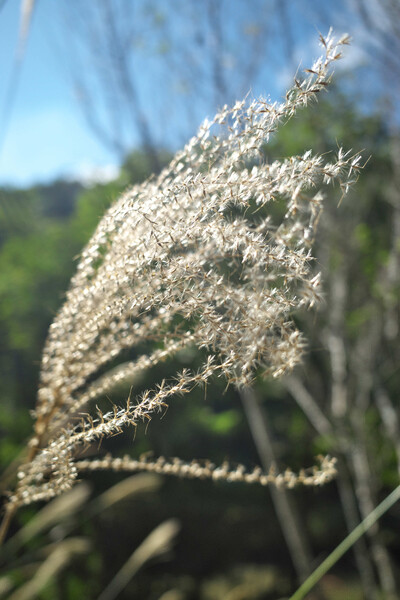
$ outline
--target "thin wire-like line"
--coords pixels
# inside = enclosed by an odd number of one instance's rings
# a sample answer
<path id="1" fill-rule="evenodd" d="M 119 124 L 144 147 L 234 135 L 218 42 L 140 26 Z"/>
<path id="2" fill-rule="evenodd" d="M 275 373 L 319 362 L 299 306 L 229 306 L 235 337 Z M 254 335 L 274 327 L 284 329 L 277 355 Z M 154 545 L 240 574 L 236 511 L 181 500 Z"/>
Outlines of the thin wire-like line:
<path id="1" fill-rule="evenodd" d="M 24 17 L 23 12 L 24 6 L 22 6 L 22 11 L 20 27 L 20 31 L 17 44 L 17 48 L 13 66 L 2 110 L 2 122 L 0 130 L 0 159 L 2 153 L 7 134 L 10 124 L 17 94 L 25 52 L 25 48 L 33 13 L 33 9 L 38 2 L 32 1 L 30 11 L 27 17 L 27 22 L 23 23 Z M 8 0 L 0 0 L 0 12 Z M 24 0 L 21 1 L 24 5 Z"/>

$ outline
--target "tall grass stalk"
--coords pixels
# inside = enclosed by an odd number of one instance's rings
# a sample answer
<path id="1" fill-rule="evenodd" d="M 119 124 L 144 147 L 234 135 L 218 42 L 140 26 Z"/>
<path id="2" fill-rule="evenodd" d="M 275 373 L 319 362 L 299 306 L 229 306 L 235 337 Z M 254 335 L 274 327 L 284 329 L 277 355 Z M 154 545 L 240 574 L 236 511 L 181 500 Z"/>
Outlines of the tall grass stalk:
<path id="1" fill-rule="evenodd" d="M 303 600 L 306 595 L 339 560 L 357 541 L 368 530 L 400 499 L 400 485 L 399 485 L 345 538 L 306 580 L 294 594 L 288 600 Z"/>

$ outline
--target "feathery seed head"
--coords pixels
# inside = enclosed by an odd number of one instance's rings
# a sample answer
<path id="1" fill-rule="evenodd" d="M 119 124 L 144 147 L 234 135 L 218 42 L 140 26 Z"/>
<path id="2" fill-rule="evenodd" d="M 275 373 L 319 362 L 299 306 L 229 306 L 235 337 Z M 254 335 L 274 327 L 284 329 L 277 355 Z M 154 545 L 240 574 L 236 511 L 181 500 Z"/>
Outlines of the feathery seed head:
<path id="1" fill-rule="evenodd" d="M 310 151 L 281 161 L 267 162 L 264 149 L 272 132 L 308 102 L 329 82 L 331 64 L 340 57 L 339 48 L 348 38 L 336 42 L 330 33 L 322 42 L 325 55 L 316 61 L 303 81 L 296 81 L 282 103 L 270 103 L 266 100 L 240 101 L 231 108 L 224 106 L 211 121 L 206 119 L 197 134 L 158 176 L 128 190 L 106 213 L 82 255 L 65 302 L 50 329 L 43 356 L 40 388 L 36 412 L 36 444 L 31 447 L 31 462 L 22 470 L 18 488 L 11 500 L 15 505 L 54 495 L 71 486 L 76 476 L 74 453 L 78 447 L 115 434 L 162 409 L 173 395 L 189 393 L 194 386 L 205 383 L 216 373 L 237 386 L 250 384 L 256 370 L 278 378 L 299 363 L 304 343 L 290 316 L 296 309 L 313 306 L 319 299 L 320 276 L 310 269 L 312 243 L 323 200 L 320 184 L 339 182 L 344 194 L 354 179 L 360 159 L 340 151 L 332 163 Z M 83 418 L 81 425 L 74 425 L 73 417 L 121 381 L 133 380 L 142 370 L 156 365 L 189 345 L 205 349 L 209 356 L 197 374 L 186 370 L 120 409 Z M 154 342 L 154 350 L 107 372 L 106 366 L 117 359 L 125 349 L 137 347 L 146 340 Z M 240 469 L 232 473 L 222 469 L 220 477 L 247 480 L 260 478 L 260 474 L 244 475 Z M 290 472 L 280 478 L 290 486 L 295 481 Z M 205 468 L 195 464 L 190 472 L 204 473 Z M 215 479 L 220 471 L 211 470 Z"/>

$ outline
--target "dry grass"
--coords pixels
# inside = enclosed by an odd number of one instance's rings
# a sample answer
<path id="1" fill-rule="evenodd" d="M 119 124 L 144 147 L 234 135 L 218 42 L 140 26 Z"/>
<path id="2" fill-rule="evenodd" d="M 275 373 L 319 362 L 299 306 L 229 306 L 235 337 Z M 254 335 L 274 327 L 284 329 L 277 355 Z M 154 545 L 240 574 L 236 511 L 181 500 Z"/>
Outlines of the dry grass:
<path id="1" fill-rule="evenodd" d="M 52 498 L 69 489 L 76 480 L 79 469 L 97 469 L 98 463 L 78 460 L 82 449 L 149 419 L 177 395 L 188 394 L 197 386 L 206 386 L 215 375 L 236 386 L 250 385 L 256 371 L 268 376 L 280 377 L 300 361 L 304 342 L 291 317 L 294 311 L 314 306 L 319 300 L 320 275 L 312 269 L 311 245 L 320 214 L 324 185 L 337 182 L 343 195 L 356 178 L 360 157 L 339 150 L 335 157 L 313 155 L 311 150 L 282 161 L 266 162 L 264 148 L 271 134 L 327 87 L 333 63 L 340 58 L 340 47 L 348 42 L 346 35 L 337 42 L 330 34 L 321 41 L 323 52 L 302 81 L 296 80 L 281 104 L 262 99 L 237 102 L 231 109 L 226 106 L 210 121 L 205 120 L 198 133 L 159 175 L 127 191 L 106 214 L 83 252 L 64 304 L 51 327 L 43 355 L 33 437 L 29 443 L 29 458 L 19 471 L 17 488 L 10 496 L 2 535 L 13 512 L 21 505 Z M 207 357 L 199 370 L 172 373 L 170 379 L 106 413 L 92 407 L 120 381 L 134 381 L 137 374 L 191 346 L 205 350 Z M 333 463 L 323 459 L 320 469 L 310 474 L 256 475 L 278 483 L 311 482 L 318 484 L 332 476 Z M 233 471 L 223 468 L 211 470 L 229 479 L 253 479 L 240 468 Z M 180 463 L 176 473 L 204 476 L 204 465 L 185 466 Z M 125 350 L 134 348 L 138 352 L 135 361 L 114 366 Z M 157 462 L 159 472 L 171 472 L 175 463 Z M 152 350 L 144 354 L 140 349 L 151 344 Z M 110 458 L 108 466 L 117 469 L 117 462 Z"/>

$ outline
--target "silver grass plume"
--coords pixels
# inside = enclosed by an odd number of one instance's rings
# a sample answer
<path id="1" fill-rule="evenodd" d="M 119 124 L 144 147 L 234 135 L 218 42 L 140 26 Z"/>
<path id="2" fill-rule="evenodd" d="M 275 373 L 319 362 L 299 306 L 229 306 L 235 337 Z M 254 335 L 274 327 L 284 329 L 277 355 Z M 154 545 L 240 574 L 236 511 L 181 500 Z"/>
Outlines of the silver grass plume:
<path id="1" fill-rule="evenodd" d="M 325 52 L 307 72 L 305 80 L 296 80 L 281 104 L 262 99 L 238 102 L 231 108 L 224 106 L 211 121 L 206 120 L 196 135 L 160 175 L 130 189 L 106 213 L 82 255 L 65 302 L 50 329 L 42 360 L 41 378 L 35 417 L 35 430 L 27 463 L 20 469 L 17 490 L 9 496 L 9 512 L 21 505 L 50 498 L 73 486 L 79 470 L 110 468 L 131 470 L 144 469 L 183 475 L 293 485 L 299 482 L 319 484 L 331 478 L 334 471 L 333 462 L 322 458 L 321 470 L 283 475 L 244 474 L 242 466 L 231 472 L 228 468 L 160 460 L 154 463 L 108 458 L 102 461 L 80 460 L 79 453 L 84 447 L 148 419 L 178 394 L 187 394 L 196 386 L 205 384 L 217 374 L 236 386 L 249 385 L 256 371 L 277 378 L 294 367 L 301 358 L 303 338 L 290 317 L 294 311 L 313 306 L 320 299 L 320 277 L 311 268 L 311 244 L 321 211 L 322 185 L 337 182 L 344 194 L 356 178 L 360 157 L 339 151 L 332 161 L 309 152 L 280 161 L 266 162 L 264 148 L 272 133 L 328 85 L 331 64 L 340 58 L 340 47 L 348 42 L 347 35 L 336 41 L 330 33 L 320 41 Z M 122 406 L 105 413 L 91 407 L 120 381 L 132 381 L 137 374 L 191 346 L 205 350 L 206 360 L 198 371 L 183 370 Z M 116 361 L 124 350 L 137 347 L 150 340 L 156 349 L 108 371 L 106 366 Z M 85 413 L 79 423 L 75 416 Z"/>

